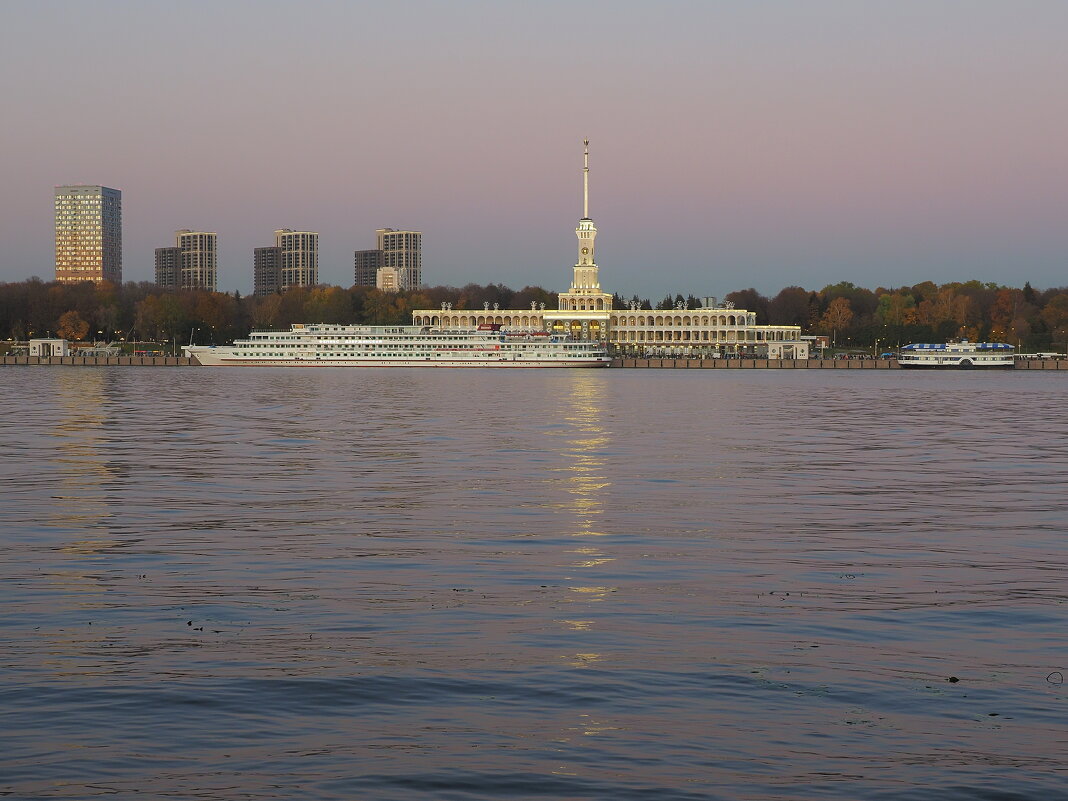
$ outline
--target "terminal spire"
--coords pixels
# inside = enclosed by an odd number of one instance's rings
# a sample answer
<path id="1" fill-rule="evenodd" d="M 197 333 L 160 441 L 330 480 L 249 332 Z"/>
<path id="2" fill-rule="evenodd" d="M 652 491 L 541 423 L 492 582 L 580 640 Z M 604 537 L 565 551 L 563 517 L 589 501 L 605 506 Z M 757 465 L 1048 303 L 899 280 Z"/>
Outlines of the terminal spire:
<path id="1" fill-rule="evenodd" d="M 584 195 L 584 204 L 583 219 L 589 219 L 589 183 L 588 179 L 589 173 L 589 140 L 584 138 L 584 164 L 583 173 Z"/>

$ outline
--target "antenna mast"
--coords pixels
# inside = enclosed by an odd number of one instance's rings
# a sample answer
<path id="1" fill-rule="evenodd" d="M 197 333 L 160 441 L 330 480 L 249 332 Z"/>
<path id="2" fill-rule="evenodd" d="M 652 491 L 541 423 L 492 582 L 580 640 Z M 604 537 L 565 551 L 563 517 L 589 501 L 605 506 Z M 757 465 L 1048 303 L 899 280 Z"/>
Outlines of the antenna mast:
<path id="1" fill-rule="evenodd" d="M 589 140 L 585 138 L 584 143 L 585 148 L 584 153 L 584 167 L 583 172 L 584 194 L 584 204 L 583 219 L 589 219 L 589 213 L 588 209 L 589 205 L 589 188 L 588 184 L 589 164 Z"/>

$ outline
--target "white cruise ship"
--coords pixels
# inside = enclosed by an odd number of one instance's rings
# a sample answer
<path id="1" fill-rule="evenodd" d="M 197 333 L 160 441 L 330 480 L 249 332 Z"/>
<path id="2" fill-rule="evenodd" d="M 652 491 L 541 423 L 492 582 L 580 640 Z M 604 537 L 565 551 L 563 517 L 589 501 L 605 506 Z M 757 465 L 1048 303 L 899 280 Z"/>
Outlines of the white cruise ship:
<path id="1" fill-rule="evenodd" d="M 229 346 L 185 346 L 183 352 L 205 366 L 226 366 L 449 367 L 504 367 L 527 368 L 556 367 L 607 367 L 611 360 L 602 343 L 575 340 L 567 336 L 535 331 L 509 331 L 498 325 L 483 325 L 476 329 L 442 330 L 426 326 L 357 326 L 326 324 L 296 324 L 288 331 L 257 331 Z"/>
<path id="2" fill-rule="evenodd" d="M 936 344 L 917 343 L 907 345 L 901 348 L 898 357 L 899 366 L 904 369 L 1010 369 L 1015 367 L 1014 347 L 1006 343 L 973 343 L 966 341 Z"/>

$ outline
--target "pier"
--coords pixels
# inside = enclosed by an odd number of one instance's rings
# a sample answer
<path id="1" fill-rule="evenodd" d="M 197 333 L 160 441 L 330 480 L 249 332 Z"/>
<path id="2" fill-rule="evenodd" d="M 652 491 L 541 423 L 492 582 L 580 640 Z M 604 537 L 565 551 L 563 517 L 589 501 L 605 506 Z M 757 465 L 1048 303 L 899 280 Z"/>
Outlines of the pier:
<path id="1" fill-rule="evenodd" d="M 691 369 L 888 369 L 900 369 L 897 359 L 771 359 L 749 358 L 728 359 L 676 358 L 636 358 L 624 357 L 613 359 L 611 367 L 618 368 Z M 1062 359 L 1016 359 L 1015 370 L 1068 370 L 1068 358 Z"/>
<path id="2" fill-rule="evenodd" d="M 178 356 L 44 356 L 5 355 L 0 358 L 0 365 L 62 365 L 85 366 L 199 366 L 198 362 L 189 357 Z"/>

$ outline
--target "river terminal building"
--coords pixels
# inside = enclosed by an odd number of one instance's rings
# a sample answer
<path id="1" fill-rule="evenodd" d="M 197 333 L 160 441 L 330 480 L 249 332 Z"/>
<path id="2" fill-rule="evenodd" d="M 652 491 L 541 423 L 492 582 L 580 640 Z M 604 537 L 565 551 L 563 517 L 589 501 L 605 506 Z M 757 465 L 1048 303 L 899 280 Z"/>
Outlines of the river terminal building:
<path id="1" fill-rule="evenodd" d="M 487 305 L 481 310 L 454 310 L 448 302 L 439 309 L 413 311 L 413 323 L 446 329 L 475 327 L 490 324 L 500 325 L 509 330 L 531 330 L 569 333 L 577 339 L 606 341 L 616 353 L 639 356 L 756 356 L 770 358 L 808 358 L 809 342 L 801 340 L 800 326 L 757 325 L 755 313 L 707 298 L 700 309 L 642 310 L 632 303 L 627 309 L 613 309 L 613 295 L 604 291 L 599 282 L 599 269 L 595 259 L 596 226 L 589 214 L 589 143 L 587 139 L 584 143 L 583 176 L 583 214 L 576 229 L 578 253 L 569 290 L 558 294 L 557 309 L 552 310 L 533 304 L 530 309 L 500 309 Z"/>

